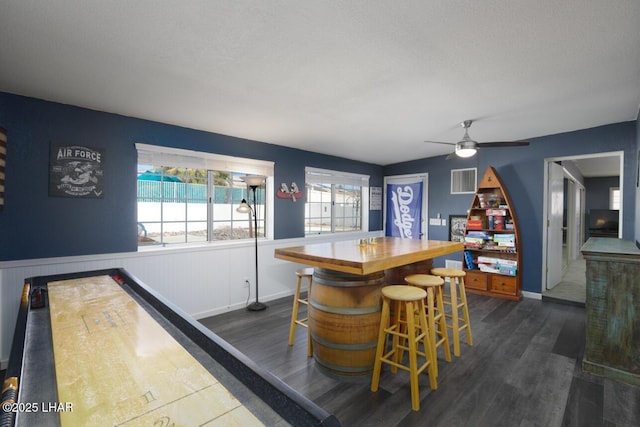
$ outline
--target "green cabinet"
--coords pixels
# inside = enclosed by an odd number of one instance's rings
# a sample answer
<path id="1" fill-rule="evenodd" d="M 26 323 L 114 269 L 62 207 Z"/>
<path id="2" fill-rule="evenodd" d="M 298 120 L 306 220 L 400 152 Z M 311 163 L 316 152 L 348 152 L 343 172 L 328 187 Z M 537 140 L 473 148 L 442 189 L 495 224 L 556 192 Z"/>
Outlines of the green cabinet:
<path id="1" fill-rule="evenodd" d="M 587 372 L 620 380 L 640 386 L 640 251 L 632 242 L 613 238 L 590 238 L 581 249 L 586 262 L 586 338 L 583 368 Z"/>

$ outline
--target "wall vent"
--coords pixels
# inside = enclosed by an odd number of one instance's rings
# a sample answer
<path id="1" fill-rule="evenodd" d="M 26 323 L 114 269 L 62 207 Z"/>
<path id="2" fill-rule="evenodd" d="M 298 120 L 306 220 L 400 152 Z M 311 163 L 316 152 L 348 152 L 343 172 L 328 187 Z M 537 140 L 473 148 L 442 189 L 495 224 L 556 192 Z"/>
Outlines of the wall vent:
<path id="1" fill-rule="evenodd" d="M 476 192 L 477 186 L 477 168 L 470 168 L 466 169 L 451 169 L 451 194 L 472 194 Z"/>
<path id="2" fill-rule="evenodd" d="M 462 261 L 461 261 L 446 259 L 445 262 L 445 266 L 446 268 L 459 269 L 461 270 L 462 268 Z"/>
<path id="3" fill-rule="evenodd" d="M 449 268 L 462 270 L 463 269 L 462 265 L 462 261 L 453 260 L 449 259 L 445 259 L 445 268 Z M 445 282 L 447 282 L 450 280 L 446 277 Z"/>

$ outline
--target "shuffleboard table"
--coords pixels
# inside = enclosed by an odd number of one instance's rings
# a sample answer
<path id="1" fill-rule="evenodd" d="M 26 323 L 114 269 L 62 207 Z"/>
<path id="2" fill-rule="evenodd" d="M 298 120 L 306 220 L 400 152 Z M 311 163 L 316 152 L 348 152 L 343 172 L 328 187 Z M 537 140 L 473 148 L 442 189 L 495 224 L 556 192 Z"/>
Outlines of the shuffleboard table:
<path id="1" fill-rule="evenodd" d="M 227 343 L 123 269 L 105 270 L 28 278 L 25 283 L 8 366 L 3 387 L 0 426 L 77 426 L 190 426 L 194 425 L 247 426 L 313 426 L 339 426 L 338 420 L 271 374 L 262 369 Z"/>

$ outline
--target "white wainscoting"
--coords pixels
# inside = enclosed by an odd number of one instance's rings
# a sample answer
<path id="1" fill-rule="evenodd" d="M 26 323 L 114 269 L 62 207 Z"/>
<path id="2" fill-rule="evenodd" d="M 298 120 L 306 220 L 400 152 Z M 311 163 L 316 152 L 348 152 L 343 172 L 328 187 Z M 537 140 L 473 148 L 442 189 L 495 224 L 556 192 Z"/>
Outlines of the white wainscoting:
<path id="1" fill-rule="evenodd" d="M 123 268 L 166 298 L 197 319 L 244 307 L 246 303 L 255 300 L 255 270 L 254 243 L 245 241 L 176 248 L 145 249 L 141 252 L 0 262 L 0 368 L 4 370 L 8 361 L 15 324 L 25 278 L 47 275 L 115 268 Z M 323 235 L 297 239 L 265 240 L 259 242 L 259 300 L 265 302 L 293 294 L 295 283 L 294 271 L 301 266 L 274 258 L 274 249 L 319 242 L 381 236 L 379 232 L 332 236 Z M 249 289 L 244 286 L 245 278 L 250 281 Z"/>

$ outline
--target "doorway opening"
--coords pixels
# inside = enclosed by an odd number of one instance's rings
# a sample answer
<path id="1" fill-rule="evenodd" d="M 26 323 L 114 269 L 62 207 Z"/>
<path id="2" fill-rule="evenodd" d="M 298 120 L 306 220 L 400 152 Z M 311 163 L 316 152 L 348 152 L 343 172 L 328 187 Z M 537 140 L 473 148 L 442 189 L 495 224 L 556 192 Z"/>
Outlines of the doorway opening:
<path id="1" fill-rule="evenodd" d="M 623 152 L 611 152 L 587 155 L 545 159 L 545 179 L 543 217 L 543 222 L 546 226 L 543 232 L 542 282 L 541 289 L 542 299 L 584 306 L 586 299 L 585 263 L 580 251 L 581 247 L 593 231 L 589 227 L 590 214 L 601 209 L 610 209 L 609 201 L 610 190 L 616 185 L 616 195 L 620 195 L 619 211 L 610 211 L 618 217 L 618 224 L 622 225 L 622 200 Z M 612 237 L 622 237 L 621 225 Z"/>

